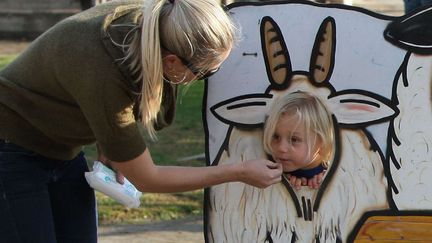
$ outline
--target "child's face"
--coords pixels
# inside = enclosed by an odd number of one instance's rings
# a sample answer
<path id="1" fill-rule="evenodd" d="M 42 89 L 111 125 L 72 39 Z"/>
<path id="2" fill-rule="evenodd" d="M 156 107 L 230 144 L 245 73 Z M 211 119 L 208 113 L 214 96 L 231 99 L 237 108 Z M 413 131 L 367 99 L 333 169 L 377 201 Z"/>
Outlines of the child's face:
<path id="1" fill-rule="evenodd" d="M 275 161 L 282 164 L 284 172 L 290 172 L 299 169 L 309 169 L 318 166 L 321 162 L 319 156 L 315 156 L 319 143 L 308 154 L 308 147 L 305 127 L 304 124 L 298 123 L 297 117 L 298 116 L 284 113 L 280 117 L 276 125 L 276 128 L 271 141 L 272 156 Z"/>

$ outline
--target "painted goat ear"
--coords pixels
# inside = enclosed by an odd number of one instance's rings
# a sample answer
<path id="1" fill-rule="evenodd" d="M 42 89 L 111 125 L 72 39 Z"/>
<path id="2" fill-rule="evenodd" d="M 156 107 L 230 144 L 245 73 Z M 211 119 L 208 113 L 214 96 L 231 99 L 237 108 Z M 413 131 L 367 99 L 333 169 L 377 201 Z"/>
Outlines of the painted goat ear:
<path id="1" fill-rule="evenodd" d="M 216 118 L 225 123 L 233 126 L 245 128 L 250 128 L 261 127 L 264 122 L 266 114 L 273 101 L 273 95 L 269 94 L 254 94 L 250 95 L 246 95 L 235 97 L 231 99 L 221 102 L 211 107 L 210 110 Z"/>
<path id="2" fill-rule="evenodd" d="M 310 63 L 310 69 L 309 71 L 312 75 L 313 81 L 317 84 L 327 82 L 330 78 L 333 71 L 335 59 L 336 43 L 336 26 L 335 21 L 332 17 L 328 17 L 324 19 L 318 31 L 316 36 L 314 45 L 311 56 Z"/>
<path id="3" fill-rule="evenodd" d="M 263 51 L 267 74 L 269 81 L 272 85 L 273 89 L 282 90 L 289 86 L 290 81 L 292 76 L 292 68 L 289 54 L 284 38 L 280 29 L 276 22 L 269 16 L 265 16 L 261 21 L 260 33 L 261 35 L 262 49 Z"/>
<path id="4" fill-rule="evenodd" d="M 390 23 L 387 27 L 384 32 L 384 36 L 386 40 L 401 48 L 405 49 L 414 53 L 423 54 L 432 54 L 432 7 L 429 6 L 428 8 L 423 8 L 416 11 L 415 13 L 400 17 L 395 21 Z"/>
<path id="5" fill-rule="evenodd" d="M 356 128 L 359 126 L 364 126 L 378 123 L 389 120 L 398 114 L 399 110 L 393 106 L 384 98 L 378 95 L 364 91 L 361 93 L 354 93 L 350 91 L 343 91 L 334 94 L 329 99 L 329 108 L 335 116 L 339 125 L 349 128 L 351 127 Z"/>

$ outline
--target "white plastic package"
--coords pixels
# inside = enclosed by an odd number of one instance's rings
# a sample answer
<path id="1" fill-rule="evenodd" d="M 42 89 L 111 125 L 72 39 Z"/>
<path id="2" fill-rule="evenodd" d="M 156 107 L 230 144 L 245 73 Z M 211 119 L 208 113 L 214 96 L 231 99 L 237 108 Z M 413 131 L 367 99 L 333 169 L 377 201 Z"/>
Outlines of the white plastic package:
<path id="1" fill-rule="evenodd" d="M 140 203 L 140 197 L 142 193 L 136 189 L 134 185 L 132 184 L 125 178 L 123 185 L 116 181 L 116 175 L 114 171 L 107 167 L 100 161 L 94 161 L 93 171 L 89 172 L 85 172 L 85 177 L 90 186 L 96 190 L 114 199 L 125 206 L 131 208 L 135 208 L 139 207 Z"/>

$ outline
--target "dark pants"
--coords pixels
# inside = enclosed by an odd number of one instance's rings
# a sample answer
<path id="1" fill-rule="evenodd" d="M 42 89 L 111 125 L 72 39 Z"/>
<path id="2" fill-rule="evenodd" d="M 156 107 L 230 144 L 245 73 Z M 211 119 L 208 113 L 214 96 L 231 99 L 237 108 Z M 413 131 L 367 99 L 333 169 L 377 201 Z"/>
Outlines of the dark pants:
<path id="1" fill-rule="evenodd" d="M 16 145 L 0 140 L 0 243 L 92 243 L 97 242 L 97 226 L 96 207 L 94 191 L 89 187 L 83 173 L 88 170 L 83 153 L 79 154 L 76 158 L 70 161 L 61 161 L 46 158 Z"/>

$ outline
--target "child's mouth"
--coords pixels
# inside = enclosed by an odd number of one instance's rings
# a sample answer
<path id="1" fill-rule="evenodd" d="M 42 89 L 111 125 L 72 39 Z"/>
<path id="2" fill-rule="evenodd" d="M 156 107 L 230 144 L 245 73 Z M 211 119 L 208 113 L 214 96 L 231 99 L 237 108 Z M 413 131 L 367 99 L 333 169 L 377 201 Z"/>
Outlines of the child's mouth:
<path id="1" fill-rule="evenodd" d="M 289 160 L 291 159 L 283 158 L 277 158 L 278 161 L 282 163 L 287 162 L 291 161 Z"/>

